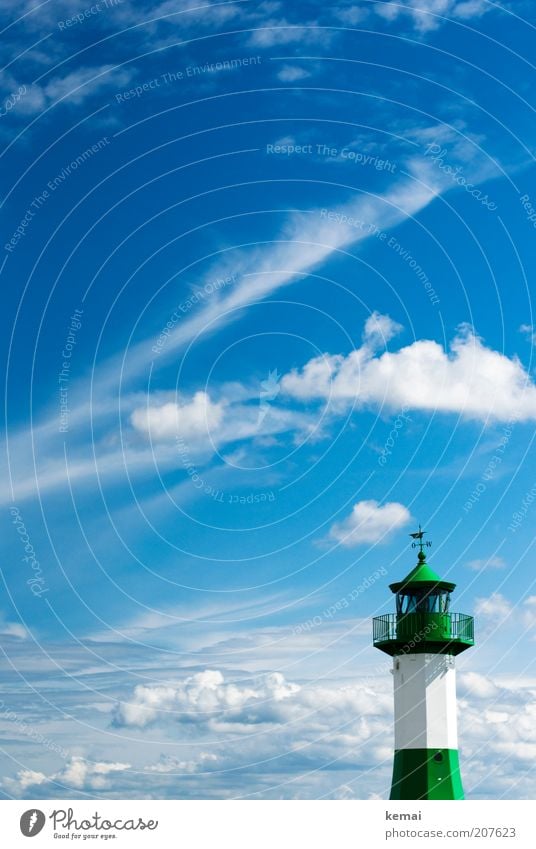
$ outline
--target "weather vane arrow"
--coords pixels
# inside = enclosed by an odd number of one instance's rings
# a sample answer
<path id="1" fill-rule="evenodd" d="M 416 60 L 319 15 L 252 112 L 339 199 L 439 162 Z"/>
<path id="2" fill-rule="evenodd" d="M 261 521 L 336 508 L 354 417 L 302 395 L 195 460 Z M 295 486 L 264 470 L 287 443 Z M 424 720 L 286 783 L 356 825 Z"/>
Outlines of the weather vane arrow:
<path id="1" fill-rule="evenodd" d="M 423 552 L 424 547 L 431 547 L 432 544 L 431 541 L 424 541 L 423 538 L 427 532 L 423 531 L 419 523 L 419 531 L 415 532 L 409 534 L 414 541 L 412 544 L 412 548 L 419 547 L 420 553 L 424 553 Z"/>

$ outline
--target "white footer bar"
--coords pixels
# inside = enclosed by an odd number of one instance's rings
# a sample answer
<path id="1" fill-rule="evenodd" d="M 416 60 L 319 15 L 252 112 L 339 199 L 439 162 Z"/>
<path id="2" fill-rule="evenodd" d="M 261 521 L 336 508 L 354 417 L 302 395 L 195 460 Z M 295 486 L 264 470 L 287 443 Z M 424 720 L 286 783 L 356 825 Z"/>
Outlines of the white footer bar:
<path id="1" fill-rule="evenodd" d="M 505 849 L 531 849 L 536 845 L 532 821 L 533 801 L 401 802 L 340 800 L 333 801 L 77 801 L 23 800 L 0 802 L 2 847 L 59 847 L 69 845 L 109 846 L 125 849 L 130 846 L 164 849 L 220 849 L 221 845 L 235 849 L 327 849 L 376 849 L 380 847 L 406 847 L 410 849 L 437 847 L 501 847 Z"/>

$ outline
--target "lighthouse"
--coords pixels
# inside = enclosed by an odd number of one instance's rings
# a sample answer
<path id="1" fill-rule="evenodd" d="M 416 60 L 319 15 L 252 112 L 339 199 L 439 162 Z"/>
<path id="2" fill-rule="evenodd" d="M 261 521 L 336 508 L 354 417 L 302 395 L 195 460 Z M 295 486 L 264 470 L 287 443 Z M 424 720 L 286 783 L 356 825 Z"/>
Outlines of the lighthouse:
<path id="1" fill-rule="evenodd" d="M 403 580 L 389 585 L 396 598 L 396 613 L 373 618 L 373 645 L 393 658 L 395 742 L 393 775 L 390 800 L 440 800 L 464 798 L 459 762 L 457 735 L 455 657 L 474 644 L 474 617 L 450 611 L 450 600 L 456 584 L 441 579 L 427 563 L 425 549 L 432 544 L 423 540 L 425 533 L 419 526 L 419 531 L 411 535 L 414 548 L 419 548 L 417 564 Z"/>

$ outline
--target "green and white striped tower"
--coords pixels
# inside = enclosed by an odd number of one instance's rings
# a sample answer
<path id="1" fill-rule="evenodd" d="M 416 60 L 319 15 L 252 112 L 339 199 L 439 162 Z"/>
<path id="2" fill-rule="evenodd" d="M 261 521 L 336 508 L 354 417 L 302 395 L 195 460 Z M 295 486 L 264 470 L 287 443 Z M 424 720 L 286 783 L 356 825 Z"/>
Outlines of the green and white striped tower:
<path id="1" fill-rule="evenodd" d="M 450 596 L 456 585 L 442 579 L 426 563 L 424 532 L 420 529 L 412 536 L 419 551 L 417 564 L 404 580 L 391 584 L 390 588 L 396 597 L 396 613 L 373 618 L 373 642 L 377 648 L 393 657 L 395 736 L 394 768 L 390 798 L 394 800 L 464 799 L 458 756 L 456 704 L 455 655 L 474 645 L 474 622 L 471 616 L 450 612 Z"/>

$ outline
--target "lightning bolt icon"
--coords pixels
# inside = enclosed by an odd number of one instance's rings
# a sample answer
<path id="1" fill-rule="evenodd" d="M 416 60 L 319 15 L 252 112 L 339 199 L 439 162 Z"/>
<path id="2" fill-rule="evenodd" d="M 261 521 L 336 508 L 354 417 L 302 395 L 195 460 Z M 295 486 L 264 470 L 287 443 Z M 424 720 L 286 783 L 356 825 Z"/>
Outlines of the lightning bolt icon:
<path id="1" fill-rule="evenodd" d="M 36 823 L 37 819 L 37 815 L 36 811 L 33 811 L 30 817 L 29 824 L 29 826 L 28 830 L 30 834 L 31 833 Z"/>

